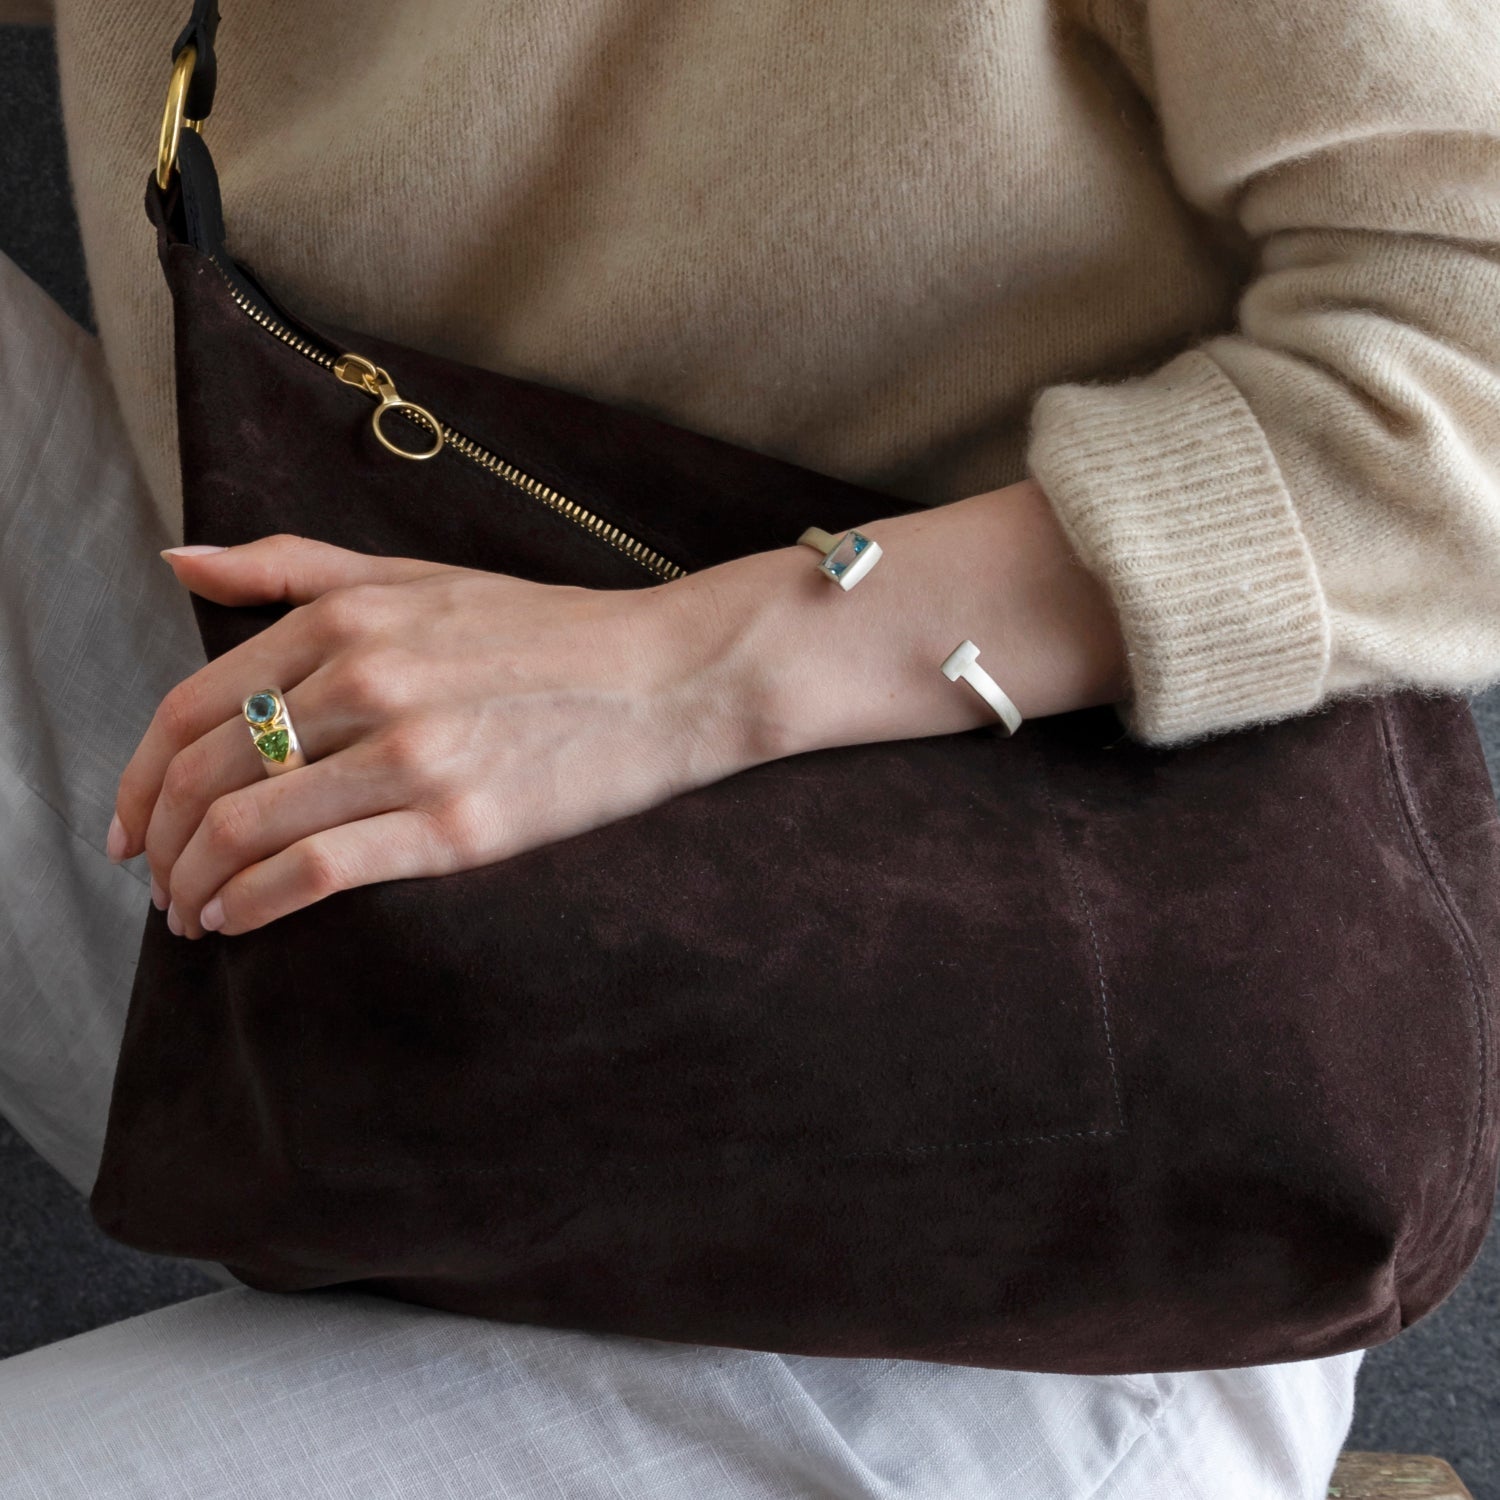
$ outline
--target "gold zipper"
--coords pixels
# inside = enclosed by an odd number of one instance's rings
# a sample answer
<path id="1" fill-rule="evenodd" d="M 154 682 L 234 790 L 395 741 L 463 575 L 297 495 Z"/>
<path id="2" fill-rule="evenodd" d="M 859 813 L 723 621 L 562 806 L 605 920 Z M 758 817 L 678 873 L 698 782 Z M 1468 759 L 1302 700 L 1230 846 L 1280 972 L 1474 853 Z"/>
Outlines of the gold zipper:
<path id="1" fill-rule="evenodd" d="M 663 580 L 669 581 L 685 575 L 687 571 L 641 541 L 485 448 L 473 439 L 440 421 L 428 410 L 399 396 L 388 372 L 362 356 L 349 353 L 334 357 L 271 317 L 249 300 L 215 261 L 235 303 L 263 329 L 342 380 L 375 397 L 379 403 L 372 415 L 372 426 L 379 441 L 391 452 L 407 459 L 425 461 L 450 444 L 458 453 L 528 496 L 544 504 Z M 381 421 L 391 411 L 428 430 L 435 440 L 428 449 L 412 451 L 398 446 L 384 434 Z"/>

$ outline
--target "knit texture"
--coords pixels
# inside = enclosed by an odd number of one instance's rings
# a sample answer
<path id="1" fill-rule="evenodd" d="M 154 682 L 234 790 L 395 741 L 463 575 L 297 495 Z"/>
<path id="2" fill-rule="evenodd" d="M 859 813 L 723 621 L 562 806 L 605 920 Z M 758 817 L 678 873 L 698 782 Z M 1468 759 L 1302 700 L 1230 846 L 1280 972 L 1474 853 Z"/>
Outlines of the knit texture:
<path id="1" fill-rule="evenodd" d="M 1133 735 L 1154 743 L 1181 740 L 1204 728 L 1303 711 L 1319 702 L 1328 665 L 1328 623 L 1315 568 L 1292 503 L 1260 426 L 1234 384 L 1202 352 L 1187 351 L 1142 381 L 1099 389 L 1064 385 L 1044 391 L 1036 406 L 1031 468 L 1049 495 L 1079 558 L 1097 575 L 1109 579 L 1125 636 L 1133 693 L 1122 714 Z"/>
<path id="2" fill-rule="evenodd" d="M 205 131 L 220 167 L 232 247 L 288 305 L 320 319 L 627 406 L 880 489 L 896 511 L 949 502 L 1034 475 L 1117 608 L 1128 647 L 1132 694 L 1119 710 L 1130 734 L 1165 745 L 1307 710 L 1330 697 L 1403 685 L 1474 688 L 1500 677 L 1500 10 L 1484 0 L 774 0 L 563 0 L 544 6 L 477 0 L 305 0 L 278 7 L 223 0 L 218 103 Z M 169 307 L 141 203 L 183 0 L 56 1 L 69 160 L 103 348 L 136 454 L 171 536 L 181 537 Z M 0 0 L 0 19 L 24 19 L 38 0 Z"/>

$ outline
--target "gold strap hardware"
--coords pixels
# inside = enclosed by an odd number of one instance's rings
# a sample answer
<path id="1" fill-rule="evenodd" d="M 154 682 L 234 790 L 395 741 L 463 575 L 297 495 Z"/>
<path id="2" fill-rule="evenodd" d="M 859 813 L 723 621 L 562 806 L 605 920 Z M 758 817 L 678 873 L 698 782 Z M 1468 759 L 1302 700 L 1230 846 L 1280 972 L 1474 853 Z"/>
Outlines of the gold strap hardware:
<path id="1" fill-rule="evenodd" d="M 202 121 L 185 118 L 187 92 L 196 61 L 196 48 L 188 43 L 174 60 L 159 138 L 156 179 L 159 188 L 165 192 L 177 160 L 180 135 L 183 128 L 191 129 L 201 134 Z"/>

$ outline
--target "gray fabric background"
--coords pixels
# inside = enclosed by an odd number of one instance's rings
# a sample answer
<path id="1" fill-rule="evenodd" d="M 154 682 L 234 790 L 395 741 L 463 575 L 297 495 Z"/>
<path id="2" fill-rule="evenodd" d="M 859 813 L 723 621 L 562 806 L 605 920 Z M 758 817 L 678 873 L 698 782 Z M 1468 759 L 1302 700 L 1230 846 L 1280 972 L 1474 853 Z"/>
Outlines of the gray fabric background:
<path id="1" fill-rule="evenodd" d="M 184 1263 L 137 1254 L 105 1238 L 92 1226 L 83 1199 L 0 1120 L 0 1358 L 218 1288 Z M 1446 1303 L 1416 1327 L 1368 1355 L 1360 1376 L 1351 1447 L 1440 1453 L 1453 1463 L 1479 1500 L 1500 1500 L 1500 1237 L 1492 1233 L 1473 1272 Z M 34 28 L 0 27 L 0 247 L 86 325 L 90 323 L 86 278 L 67 184 L 50 32 Z M 1475 702 L 1494 777 L 1500 790 L 1500 690 Z M 142 138 L 142 173 L 147 170 L 153 141 Z"/>

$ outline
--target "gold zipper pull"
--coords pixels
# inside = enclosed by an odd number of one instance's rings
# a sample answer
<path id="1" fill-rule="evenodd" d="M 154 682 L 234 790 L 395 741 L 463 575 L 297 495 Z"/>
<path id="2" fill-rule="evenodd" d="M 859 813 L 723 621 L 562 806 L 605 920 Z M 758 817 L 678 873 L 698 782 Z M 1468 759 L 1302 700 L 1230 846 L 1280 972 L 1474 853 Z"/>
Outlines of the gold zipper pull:
<path id="1" fill-rule="evenodd" d="M 379 404 L 372 414 L 372 428 L 379 442 L 389 451 L 405 459 L 424 460 L 433 457 L 445 445 L 442 425 L 423 407 L 400 397 L 388 372 L 363 356 L 346 352 L 335 361 L 333 371 L 341 381 L 358 387 L 377 399 Z M 386 413 L 403 408 L 431 432 L 433 439 L 432 447 L 419 451 L 408 450 L 391 441 L 382 431 L 382 419 Z"/>

